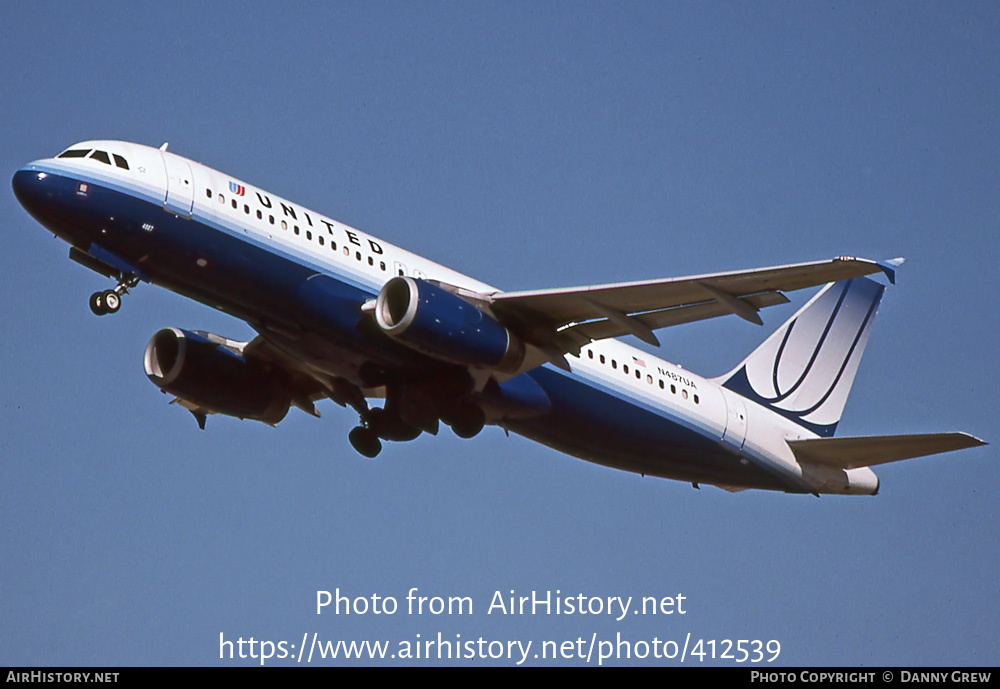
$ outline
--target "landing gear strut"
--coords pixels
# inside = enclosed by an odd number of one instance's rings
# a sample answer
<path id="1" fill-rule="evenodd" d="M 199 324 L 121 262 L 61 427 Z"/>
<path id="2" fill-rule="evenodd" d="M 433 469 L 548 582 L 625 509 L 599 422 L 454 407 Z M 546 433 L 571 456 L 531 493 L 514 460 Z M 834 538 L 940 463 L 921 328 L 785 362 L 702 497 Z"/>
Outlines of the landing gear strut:
<path id="1" fill-rule="evenodd" d="M 349 405 L 357 411 L 360 417 L 360 425 L 354 428 L 349 434 L 349 440 L 353 448 L 364 457 L 371 459 L 376 457 L 382 449 L 382 445 L 375 427 L 372 421 L 373 416 L 366 400 L 358 388 L 351 386 L 341 379 L 338 379 L 331 393 L 331 398 L 343 405 Z"/>
<path id="2" fill-rule="evenodd" d="M 89 298 L 89 305 L 92 312 L 96 315 L 101 316 L 115 313 L 120 309 L 122 296 L 127 293 L 138 284 L 139 280 L 137 276 L 131 274 L 120 278 L 118 285 L 114 289 L 101 292 L 96 292 Z"/>

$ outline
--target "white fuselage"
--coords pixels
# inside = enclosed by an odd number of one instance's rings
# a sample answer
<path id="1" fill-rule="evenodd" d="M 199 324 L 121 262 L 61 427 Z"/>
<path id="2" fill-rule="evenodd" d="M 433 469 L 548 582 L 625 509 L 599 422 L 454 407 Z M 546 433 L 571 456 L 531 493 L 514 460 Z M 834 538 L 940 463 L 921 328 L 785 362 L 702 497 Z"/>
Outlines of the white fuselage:
<path id="1" fill-rule="evenodd" d="M 132 252 L 125 258 L 149 280 L 256 323 L 282 318 L 273 303 L 254 313 L 244 285 L 253 279 L 261 290 L 279 290 L 279 279 L 257 267 L 226 264 L 232 250 L 216 254 L 217 245 L 253 247 L 309 274 L 324 275 L 373 297 L 392 276 L 407 276 L 445 283 L 483 295 L 498 294 L 493 287 L 233 177 L 167 151 L 124 142 L 90 140 L 73 148 L 107 151 L 124 159 L 128 167 L 89 158 L 54 158 L 35 161 L 25 171 L 54 175 L 145 203 L 149 215 L 120 230 L 110 228 L 122 218 L 108 220 L 109 235 L 126 237 L 120 247 L 103 245 L 100 233 L 85 238 L 54 220 L 38 219 L 83 250 L 95 243 L 116 255 Z M 546 363 L 536 369 L 538 381 L 554 399 L 588 398 L 587 419 L 571 420 L 572 404 L 554 411 L 567 416 L 495 423 L 582 458 L 642 473 L 717 484 L 727 488 L 766 487 L 805 492 L 873 492 L 878 481 L 869 469 L 854 470 L 846 479 L 843 472 L 814 470 L 806 477 L 786 441 L 816 436 L 805 428 L 711 381 L 620 341 L 610 338 L 585 345 L 577 356 L 567 356 L 571 372 Z M 362 359 L 356 353 L 310 360 L 307 365 L 364 386 L 358 375 Z M 205 240 L 178 250 L 177 220 L 199 227 Z M 680 464 L 672 464 L 670 446 L 655 450 L 655 444 L 677 434 L 687 448 Z M 713 454 L 714 469 L 700 478 L 693 459 L 699 452 Z M 612 402 L 615 409 L 606 416 L 597 407 L 602 399 Z M 131 249 L 144 241 L 152 248 L 145 254 Z M 158 254 L 172 251 L 170 263 L 159 264 Z M 726 462 L 732 463 L 732 479 L 727 478 Z M 601 447 L 594 447 L 595 437 L 604 439 Z M 604 428 L 591 428 L 607 418 Z M 131 206 L 118 212 L 136 213 Z M 220 286 L 230 281 L 232 292 Z M 633 427 L 631 416 L 642 421 Z"/>

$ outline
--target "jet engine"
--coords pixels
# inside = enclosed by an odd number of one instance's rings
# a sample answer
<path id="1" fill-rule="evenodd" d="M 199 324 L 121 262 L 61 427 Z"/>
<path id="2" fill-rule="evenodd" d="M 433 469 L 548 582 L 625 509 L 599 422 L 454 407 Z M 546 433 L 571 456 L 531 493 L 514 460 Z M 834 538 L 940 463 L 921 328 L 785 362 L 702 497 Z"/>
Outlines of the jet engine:
<path id="1" fill-rule="evenodd" d="M 375 314 L 378 325 L 386 334 L 411 348 L 437 359 L 454 364 L 510 372 L 516 370 L 524 360 L 525 350 L 523 342 L 491 316 L 470 302 L 444 289 L 424 280 L 407 277 L 395 277 L 388 281 L 380 291 L 376 301 Z"/>
<path id="2" fill-rule="evenodd" d="M 157 332 L 148 343 L 144 355 L 144 368 L 149 379 L 164 391 L 174 395 L 196 414 L 215 413 L 274 424 L 282 420 L 290 408 L 291 396 L 286 387 L 282 385 L 279 375 L 265 362 L 249 360 L 242 355 L 242 347 L 218 336 L 166 327 Z"/>

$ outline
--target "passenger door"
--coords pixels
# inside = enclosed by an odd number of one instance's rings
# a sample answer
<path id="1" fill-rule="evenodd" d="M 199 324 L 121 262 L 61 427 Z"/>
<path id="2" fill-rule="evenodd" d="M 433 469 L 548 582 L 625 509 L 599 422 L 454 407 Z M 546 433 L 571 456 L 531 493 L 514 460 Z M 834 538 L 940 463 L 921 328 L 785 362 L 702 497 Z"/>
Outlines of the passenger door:
<path id="1" fill-rule="evenodd" d="M 167 181 L 167 191 L 164 205 L 164 209 L 181 217 L 188 218 L 192 216 L 194 196 L 194 183 L 191 168 L 187 160 L 163 151 L 161 155 L 165 165 Z"/>
<path id="2" fill-rule="evenodd" d="M 727 390 L 722 389 L 727 409 L 727 422 L 722 441 L 724 446 L 736 453 L 740 453 L 746 437 L 747 424 L 745 403 L 742 397 Z"/>

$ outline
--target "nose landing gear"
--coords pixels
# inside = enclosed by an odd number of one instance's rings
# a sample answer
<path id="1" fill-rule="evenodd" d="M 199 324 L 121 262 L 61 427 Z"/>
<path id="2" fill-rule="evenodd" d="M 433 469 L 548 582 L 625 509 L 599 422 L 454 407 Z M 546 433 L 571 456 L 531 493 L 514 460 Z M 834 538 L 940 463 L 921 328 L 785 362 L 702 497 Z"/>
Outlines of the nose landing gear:
<path id="1" fill-rule="evenodd" d="M 109 290 L 102 292 L 96 292 L 90 297 L 89 304 L 91 311 L 96 315 L 100 316 L 117 312 L 120 308 L 121 302 L 120 296 L 113 290 Z"/>
<path id="2" fill-rule="evenodd" d="M 138 284 L 139 280 L 137 276 L 130 274 L 121 278 L 117 286 L 113 289 L 94 293 L 89 300 L 89 305 L 92 312 L 96 315 L 101 316 L 115 313 L 120 309 L 122 296 L 127 293 Z"/>

